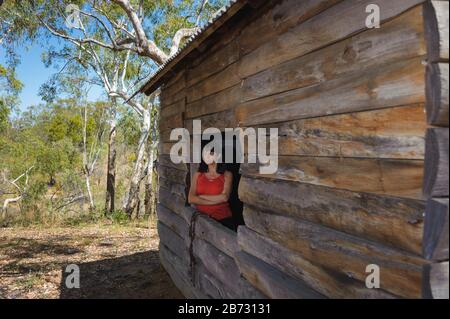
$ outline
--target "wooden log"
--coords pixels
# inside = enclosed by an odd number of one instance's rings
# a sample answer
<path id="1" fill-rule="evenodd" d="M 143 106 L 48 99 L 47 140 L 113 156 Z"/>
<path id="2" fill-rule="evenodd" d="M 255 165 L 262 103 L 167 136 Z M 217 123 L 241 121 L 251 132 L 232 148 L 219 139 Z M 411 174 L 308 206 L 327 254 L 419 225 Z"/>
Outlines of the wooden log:
<path id="1" fill-rule="evenodd" d="M 173 231 L 187 243 L 190 241 L 189 230 L 189 225 L 186 220 L 162 205 L 158 203 L 157 210 L 158 220 Z"/>
<path id="2" fill-rule="evenodd" d="M 184 199 L 188 198 L 187 197 L 186 195 L 187 191 L 186 186 L 185 186 L 181 184 L 172 182 L 165 178 L 161 177 L 160 176 L 159 181 L 160 186 L 174 194 Z"/>
<path id="3" fill-rule="evenodd" d="M 359 192 L 370 193 L 406 198 L 417 199 L 423 199 L 422 187 L 423 177 L 423 161 L 409 160 L 371 159 L 343 158 L 315 157 L 278 156 L 278 170 L 273 174 L 260 174 L 260 168 L 261 164 L 251 164 L 247 163 L 241 164 L 241 175 L 262 178 L 277 179 L 294 181 L 316 185 Z"/>
<path id="4" fill-rule="evenodd" d="M 427 115 L 429 124 L 439 126 L 449 126 L 449 68 L 448 63 L 440 63 L 436 64 L 428 64 L 426 75 L 426 97 Z"/>
<path id="5" fill-rule="evenodd" d="M 442 263 L 427 265 L 424 267 L 423 276 L 423 298 L 428 299 L 449 299 L 449 262 L 442 262 Z"/>
<path id="6" fill-rule="evenodd" d="M 426 143 L 425 167 L 423 187 L 424 193 L 427 197 L 449 197 L 449 128 L 431 128 L 427 130 Z"/>
<path id="7" fill-rule="evenodd" d="M 200 238 L 209 243 L 222 252 L 233 258 L 235 253 L 238 249 L 237 240 L 237 234 L 211 218 L 207 216 L 202 216 L 197 217 L 196 233 L 196 237 Z"/>
<path id="8" fill-rule="evenodd" d="M 303 258 L 301 255 L 270 239 L 266 238 L 244 226 L 238 227 L 238 242 L 241 249 L 251 255 L 262 260 L 273 267 L 304 282 L 313 289 L 325 296 L 331 298 L 394 298 L 396 297 L 380 289 L 369 289 L 362 283 L 350 276 L 344 276 L 336 274 L 332 269 L 320 267 Z"/>
<path id="9" fill-rule="evenodd" d="M 304 283 L 282 272 L 259 259 L 248 254 L 242 251 L 240 251 L 235 254 L 235 259 L 238 265 L 240 271 L 247 280 L 255 287 L 271 299 L 321 299 L 324 297 L 312 289 Z"/>
<path id="10" fill-rule="evenodd" d="M 259 17 L 255 21 L 244 28 L 239 38 L 241 52 L 243 55 L 248 53 L 279 35 L 315 16 L 342 0 L 305 0 L 300 2 L 297 0 L 287 0 L 279 2 L 266 13 Z"/>
<path id="11" fill-rule="evenodd" d="M 243 101 L 246 101 L 327 81 L 341 77 L 356 71 L 361 72 L 365 69 L 425 55 L 426 51 L 423 30 L 422 8 L 417 7 L 384 24 L 382 28 L 369 30 L 314 52 L 275 66 L 251 76 L 244 80 L 243 87 Z"/>
<path id="12" fill-rule="evenodd" d="M 204 80 L 214 74 L 221 71 L 231 64 L 235 62 L 239 59 L 239 46 L 236 39 L 229 43 L 229 44 L 213 53 L 204 59 L 203 59 L 201 64 L 193 68 L 188 70 L 187 75 L 187 87 L 190 87 L 200 81 Z"/>
<path id="13" fill-rule="evenodd" d="M 214 299 L 235 299 L 234 293 L 225 286 L 211 274 L 209 272 L 203 265 L 199 260 L 195 265 L 196 279 L 196 287 L 208 296 Z"/>
<path id="14" fill-rule="evenodd" d="M 215 74 L 191 87 L 187 92 L 187 102 L 190 103 L 212 94 L 219 92 L 227 88 L 229 88 L 241 82 L 241 80 L 238 74 L 238 65 L 239 64 L 235 63 L 230 65 L 222 71 L 216 74 Z"/>
<path id="15" fill-rule="evenodd" d="M 188 264 L 190 260 L 189 251 L 188 246 L 189 248 L 189 242 L 187 242 L 181 237 L 167 226 L 162 223 L 163 222 L 158 222 L 157 226 L 158 234 L 160 238 L 160 242 L 169 249 L 177 256 L 186 263 Z"/>
<path id="16" fill-rule="evenodd" d="M 424 225 L 424 236 L 423 251 L 424 257 L 430 260 L 440 261 L 449 259 L 449 198 L 444 199 L 430 199 L 427 204 Z"/>
<path id="17" fill-rule="evenodd" d="M 339 157 L 389 158 L 394 159 L 424 159 L 426 123 L 423 104 L 363 112 L 299 120 L 267 125 L 267 128 L 278 128 L 278 154 L 291 156 L 295 155 Z"/>
<path id="18" fill-rule="evenodd" d="M 158 200 L 159 198 L 159 203 L 168 208 L 175 213 L 189 221 L 189 216 L 185 216 L 185 212 L 186 206 L 187 205 L 186 200 L 181 197 L 162 187 L 161 188 L 160 186 Z"/>
<path id="19" fill-rule="evenodd" d="M 166 118 L 174 116 L 182 113 L 185 112 L 186 107 L 185 103 L 185 99 L 182 99 L 172 104 L 161 109 L 160 113 L 161 119 L 162 121 Z"/>
<path id="20" fill-rule="evenodd" d="M 189 169 L 189 164 L 182 163 L 178 164 L 172 163 L 174 162 L 170 159 L 170 155 L 164 154 L 163 154 L 159 156 L 159 164 L 166 167 L 175 169 L 179 171 L 183 171 L 187 172 Z"/>
<path id="21" fill-rule="evenodd" d="M 346 38 L 359 32 L 366 30 L 366 21 L 367 17 L 366 8 L 369 4 L 373 4 L 373 0 L 365 0 L 361 1 L 343 1 L 293 28 L 279 36 L 273 38 L 250 53 L 242 57 L 239 63 L 239 73 L 242 79 L 278 64 L 306 54 Z M 383 9 L 382 22 L 389 20 L 399 15 L 418 4 L 422 3 L 424 0 L 406 0 L 400 1 L 380 0 L 376 3 Z"/>
<path id="22" fill-rule="evenodd" d="M 182 128 L 183 126 L 184 117 L 184 113 L 180 113 L 172 116 L 167 117 L 160 120 L 159 127 L 160 131 L 170 130 L 173 129 L 178 128 Z"/>
<path id="23" fill-rule="evenodd" d="M 250 126 L 260 124 L 265 124 L 337 114 L 347 113 L 422 103 L 425 103 L 425 90 L 424 86 L 425 70 L 421 58 L 415 58 L 408 60 L 371 68 L 329 81 L 308 87 L 298 89 L 252 101 L 246 102 L 236 108 L 236 117 L 240 126 Z"/>
<path id="24" fill-rule="evenodd" d="M 231 87 L 212 95 L 206 97 L 194 102 L 187 105 L 186 110 L 186 118 L 189 119 L 197 118 L 202 116 L 227 110 L 232 109 L 240 103 L 242 90 L 241 85 L 236 85 Z"/>
<path id="25" fill-rule="evenodd" d="M 259 291 L 248 283 L 245 279 L 240 276 L 239 270 L 233 258 L 230 257 L 203 240 L 199 239 L 194 239 L 194 253 L 199 259 L 208 271 L 218 280 L 231 291 L 235 298 L 244 299 L 262 299 L 265 297 Z"/>
<path id="26" fill-rule="evenodd" d="M 187 299 L 209 299 L 206 295 L 194 287 L 190 281 L 189 266 L 174 254 L 166 247 L 162 244 L 160 244 L 159 249 L 159 254 L 161 263 L 177 287 Z"/>
<path id="27" fill-rule="evenodd" d="M 158 170 L 159 176 L 168 180 L 173 183 L 176 183 L 185 186 L 186 184 L 186 179 L 188 175 L 188 172 L 186 171 L 179 170 L 171 167 L 167 167 L 162 165 L 158 165 Z"/>
<path id="28" fill-rule="evenodd" d="M 223 131 L 227 128 L 233 128 L 237 127 L 236 118 L 233 109 L 224 111 L 208 115 L 197 118 L 194 120 L 201 120 L 202 131 L 208 128 L 216 128 Z M 188 131 L 193 135 L 193 119 L 189 119 L 185 121 L 185 126 Z"/>
<path id="29" fill-rule="evenodd" d="M 285 181 L 253 179 L 242 176 L 239 187 L 239 197 L 244 203 L 281 214 L 306 220 L 364 238 L 376 241 L 390 246 L 404 249 L 422 256 L 423 220 L 423 214 L 425 207 L 423 201 L 395 198 L 377 195 L 352 192 L 311 185 Z"/>
<path id="30" fill-rule="evenodd" d="M 302 257 L 310 262 L 332 270 L 337 274 L 348 276 L 361 281 L 361 285 L 365 285 L 365 281 L 367 276 L 366 267 L 371 264 L 375 264 L 380 267 L 382 276 L 380 287 L 384 290 L 399 296 L 411 298 L 421 298 L 421 284 L 422 266 L 427 262 L 415 255 L 371 242 L 309 222 L 273 214 L 264 213 L 246 206 L 244 212 L 244 217 L 247 227 L 279 243 L 288 249 L 298 252 Z"/>
<path id="31" fill-rule="evenodd" d="M 425 25 L 425 32 L 427 40 L 428 52 L 428 58 L 429 62 L 441 62 L 443 61 L 448 62 L 449 58 L 449 1 L 427 1 L 423 6 Z"/>

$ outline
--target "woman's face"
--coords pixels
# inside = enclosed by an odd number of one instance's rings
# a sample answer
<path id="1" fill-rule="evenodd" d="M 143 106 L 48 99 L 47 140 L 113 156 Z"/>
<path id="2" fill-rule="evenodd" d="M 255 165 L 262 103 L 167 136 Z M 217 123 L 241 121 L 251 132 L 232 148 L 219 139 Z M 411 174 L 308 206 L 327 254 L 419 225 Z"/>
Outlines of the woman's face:
<path id="1" fill-rule="evenodd" d="M 218 162 L 218 156 L 214 151 L 210 151 L 204 150 L 203 153 L 203 159 L 206 164 L 209 165 L 213 164 Z"/>

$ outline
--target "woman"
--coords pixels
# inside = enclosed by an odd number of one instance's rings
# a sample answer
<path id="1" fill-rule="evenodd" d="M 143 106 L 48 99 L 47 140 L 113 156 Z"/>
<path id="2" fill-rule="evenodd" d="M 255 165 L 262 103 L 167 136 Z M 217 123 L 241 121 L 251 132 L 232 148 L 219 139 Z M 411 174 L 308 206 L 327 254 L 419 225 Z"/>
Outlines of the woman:
<path id="1" fill-rule="evenodd" d="M 233 176 L 231 172 L 227 171 L 225 164 L 218 163 L 220 156 L 212 151 L 210 152 L 203 152 L 202 161 L 197 172 L 194 174 L 189 193 L 188 200 L 190 204 L 194 204 L 199 212 L 207 215 L 216 220 L 225 226 L 236 231 L 236 226 L 233 220 L 231 210 L 228 202 L 231 191 Z"/>

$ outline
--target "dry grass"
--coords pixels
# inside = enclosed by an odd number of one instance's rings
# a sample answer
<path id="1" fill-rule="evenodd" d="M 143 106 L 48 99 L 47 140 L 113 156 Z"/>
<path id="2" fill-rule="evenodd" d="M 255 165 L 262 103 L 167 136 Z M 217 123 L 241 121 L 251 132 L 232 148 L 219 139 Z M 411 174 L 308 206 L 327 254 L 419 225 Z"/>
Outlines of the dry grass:
<path id="1" fill-rule="evenodd" d="M 85 225 L 73 227 L 44 228 L 40 227 L 26 228 L 19 227 L 9 228 L 0 228 L 0 298 L 183 298 L 180 293 L 173 284 L 159 262 L 158 251 L 159 240 L 154 223 L 144 225 L 120 225 L 108 223 L 101 223 L 94 225 Z M 77 264 L 80 268 L 80 289 L 67 289 L 65 285 L 65 267 L 70 264 Z"/>

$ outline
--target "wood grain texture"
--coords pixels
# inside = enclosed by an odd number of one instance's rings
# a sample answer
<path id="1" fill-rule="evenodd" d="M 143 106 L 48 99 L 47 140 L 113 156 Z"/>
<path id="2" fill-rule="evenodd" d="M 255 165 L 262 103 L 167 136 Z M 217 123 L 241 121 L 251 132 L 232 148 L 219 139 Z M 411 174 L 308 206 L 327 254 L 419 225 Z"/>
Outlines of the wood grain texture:
<path id="1" fill-rule="evenodd" d="M 324 297 L 312 289 L 304 283 L 282 272 L 259 259 L 248 254 L 242 251 L 236 252 L 235 259 L 241 273 L 250 283 L 267 296 L 272 299 L 321 299 Z"/>
<path id="2" fill-rule="evenodd" d="M 277 37 L 274 37 L 250 53 L 242 57 L 239 63 L 239 73 L 242 79 L 278 64 L 306 54 L 344 39 L 359 32 L 366 30 L 366 23 L 367 14 L 365 9 L 370 4 L 376 4 L 383 9 L 382 22 L 389 20 L 401 14 L 414 6 L 423 2 L 423 0 L 405 0 L 401 1 L 379 0 L 375 1 L 371 0 L 366 0 L 362 1 L 343 1 L 337 4 L 293 28 Z"/>
<path id="3" fill-rule="evenodd" d="M 378 29 L 373 29 L 359 34 L 322 49 L 275 66 L 249 77 L 244 80 L 243 87 L 242 100 L 246 101 L 327 81 L 341 77 L 356 71 L 360 72 L 368 68 L 425 55 L 426 51 L 423 30 L 422 8 L 416 7 L 389 22 Z"/>
<path id="4" fill-rule="evenodd" d="M 188 166 L 189 164 L 182 163 L 178 164 L 172 163 L 174 162 L 170 159 L 170 155 L 164 154 L 163 154 L 158 157 L 159 161 L 159 165 L 178 170 L 187 172 L 188 170 Z"/>
<path id="5" fill-rule="evenodd" d="M 164 119 L 170 117 L 168 118 L 184 113 L 186 108 L 185 103 L 185 99 L 182 99 L 172 104 L 161 109 L 160 114 L 161 118 L 160 121 L 164 121 Z"/>
<path id="6" fill-rule="evenodd" d="M 430 260 L 441 261 L 449 259 L 449 198 L 439 199 L 435 199 L 430 199 L 427 204 L 424 225 L 424 238 L 423 251 L 424 257 Z"/>
<path id="7" fill-rule="evenodd" d="M 168 227 L 180 237 L 184 240 L 185 244 L 189 242 L 189 225 L 187 221 L 183 218 L 169 209 L 159 203 L 157 207 L 157 212 L 158 220 Z"/>
<path id="8" fill-rule="evenodd" d="M 188 69 L 186 83 L 187 81 L 187 87 L 190 87 L 216 73 L 221 71 L 231 64 L 235 62 L 239 59 L 239 44 L 236 38 L 224 47 L 221 48 L 205 58 L 204 58 L 200 64 L 190 69 Z"/>
<path id="9" fill-rule="evenodd" d="M 187 262 L 179 258 L 165 246 L 162 244 L 160 244 L 159 249 L 159 255 L 161 263 L 165 269 L 168 273 L 174 283 L 177 287 L 187 299 L 208 299 L 208 296 L 199 290 L 200 289 L 195 288 L 190 280 L 189 266 L 188 266 Z"/>
<path id="10" fill-rule="evenodd" d="M 236 110 L 236 117 L 240 126 L 247 126 L 272 123 L 337 114 L 416 104 L 425 102 L 425 68 L 420 57 L 408 60 L 382 66 L 378 66 L 360 72 L 356 72 L 341 78 L 308 87 L 298 89 L 252 101 L 241 104 Z"/>
<path id="11" fill-rule="evenodd" d="M 375 264 L 381 268 L 382 278 L 380 288 L 399 296 L 411 298 L 421 298 L 421 282 L 422 266 L 427 262 L 419 257 L 400 250 L 396 250 L 371 242 L 362 240 L 358 237 L 353 236 L 305 221 L 273 214 L 264 213 L 246 206 L 244 212 L 244 217 L 247 227 L 279 243 L 289 249 L 297 252 L 308 261 L 339 273 L 343 276 L 347 276 L 361 281 L 361 285 L 365 285 L 367 275 L 366 270 L 367 265 Z"/>
<path id="12" fill-rule="evenodd" d="M 427 40 L 428 54 L 428 58 L 429 62 L 448 62 L 449 56 L 449 1 L 428 1 L 423 6 L 424 10 L 425 30 Z"/>
<path id="13" fill-rule="evenodd" d="M 165 178 L 161 177 L 159 179 L 159 185 L 165 189 L 178 196 L 184 199 L 188 198 L 187 197 L 186 195 L 187 191 L 186 186 L 182 184 L 173 182 Z"/>
<path id="14" fill-rule="evenodd" d="M 423 272 L 423 298 L 428 299 L 449 299 L 449 261 L 440 263 L 428 265 L 425 266 Z"/>
<path id="15" fill-rule="evenodd" d="M 221 224 L 207 216 L 200 216 L 197 218 L 196 231 L 196 237 L 200 238 L 205 241 L 214 246 L 214 247 L 234 259 L 234 253 L 238 250 L 237 239 L 237 234 L 233 231 L 227 228 Z"/>
<path id="16" fill-rule="evenodd" d="M 158 222 L 157 225 L 158 234 L 162 243 L 168 248 L 177 256 L 186 263 L 189 263 L 190 258 L 189 253 L 188 246 L 189 248 L 189 242 L 187 242 L 181 237 L 167 226 L 161 222 Z"/>
<path id="17" fill-rule="evenodd" d="M 229 288 L 234 293 L 234 298 L 245 299 L 263 299 L 266 297 L 255 288 L 248 283 L 240 274 L 239 270 L 233 258 L 230 257 L 203 240 L 199 239 L 194 239 L 194 252 L 208 271 L 225 286 Z"/>
<path id="18" fill-rule="evenodd" d="M 431 63 L 433 64 L 428 64 L 426 74 L 426 101 L 428 122 L 432 125 L 449 127 L 449 68 L 448 63 Z"/>
<path id="19" fill-rule="evenodd" d="M 449 197 L 449 128 L 431 128 L 427 130 L 426 145 L 425 170 L 423 185 L 424 194 L 428 197 Z"/>
<path id="20" fill-rule="evenodd" d="M 222 131 L 226 128 L 233 128 L 237 127 L 236 116 L 235 118 L 234 110 L 228 110 L 216 113 L 199 117 L 194 120 L 200 120 L 201 122 L 202 131 L 208 128 L 216 128 Z M 189 119 L 185 121 L 185 126 L 192 136 L 193 132 L 193 119 Z"/>
<path id="21" fill-rule="evenodd" d="M 176 128 L 182 128 L 183 126 L 184 117 L 184 113 L 179 113 L 165 118 L 161 118 L 160 120 L 159 127 L 160 131 L 164 131 L 169 130 Z"/>
<path id="22" fill-rule="evenodd" d="M 426 207 L 423 201 L 387 197 L 378 195 L 352 192 L 294 182 L 242 177 L 239 186 L 239 198 L 246 204 L 254 206 L 288 216 L 299 218 L 334 229 L 391 246 L 400 248 L 422 256 L 423 216 Z"/>
<path id="23" fill-rule="evenodd" d="M 189 215 L 188 217 L 185 213 L 186 205 L 186 200 L 174 193 L 173 193 L 169 190 L 162 187 L 160 187 L 158 196 L 159 202 L 160 203 L 164 206 L 172 211 L 182 217 L 189 222 L 190 222 Z"/>
<path id="24" fill-rule="evenodd" d="M 226 68 L 222 71 L 194 85 L 187 90 L 187 102 L 190 103 L 233 86 L 241 82 L 241 79 L 238 74 L 238 63 L 233 63 Z"/>
<path id="25" fill-rule="evenodd" d="M 226 89 L 215 94 L 211 95 L 187 105 L 186 112 L 186 118 L 189 119 L 197 118 L 202 116 L 227 110 L 232 109 L 240 103 L 242 90 L 240 84 L 231 87 Z"/>
<path id="26" fill-rule="evenodd" d="M 317 157 L 289 156 L 278 156 L 278 169 L 276 173 L 272 174 L 260 174 L 260 164 L 241 164 L 241 169 L 242 175 L 263 178 L 287 180 L 358 192 L 371 193 L 406 198 L 419 199 L 423 199 L 422 189 L 423 173 L 423 161 L 409 160 L 371 159 L 341 158 Z"/>
<path id="27" fill-rule="evenodd" d="M 261 127 L 278 128 L 278 155 L 290 155 L 341 157 L 384 158 L 399 159 L 424 159 L 426 123 L 425 108 L 423 104 L 363 112 L 299 120 L 261 126 Z"/>
<path id="28" fill-rule="evenodd" d="M 331 298 L 394 298 L 396 297 L 380 289 L 367 289 L 364 284 L 355 279 L 350 276 L 343 276 L 334 271 L 330 268 L 324 268 L 310 262 L 297 253 L 274 241 L 255 232 L 244 226 L 240 226 L 238 230 L 238 244 L 243 251 L 260 259 L 282 272 L 287 274 L 304 282 L 313 289 L 325 296 Z"/>
<path id="29" fill-rule="evenodd" d="M 278 1 L 277 5 L 250 24 L 245 27 L 239 37 L 241 54 L 247 54 L 281 34 L 315 16 L 342 0 L 305 0 L 300 2 L 297 0 L 287 0 L 285 1 Z"/>
<path id="30" fill-rule="evenodd" d="M 188 175 L 188 172 L 186 171 L 179 170 L 172 167 L 167 167 L 162 165 L 158 165 L 158 170 L 159 176 L 168 180 L 173 183 L 181 184 L 182 185 L 186 185 L 186 179 Z"/>

